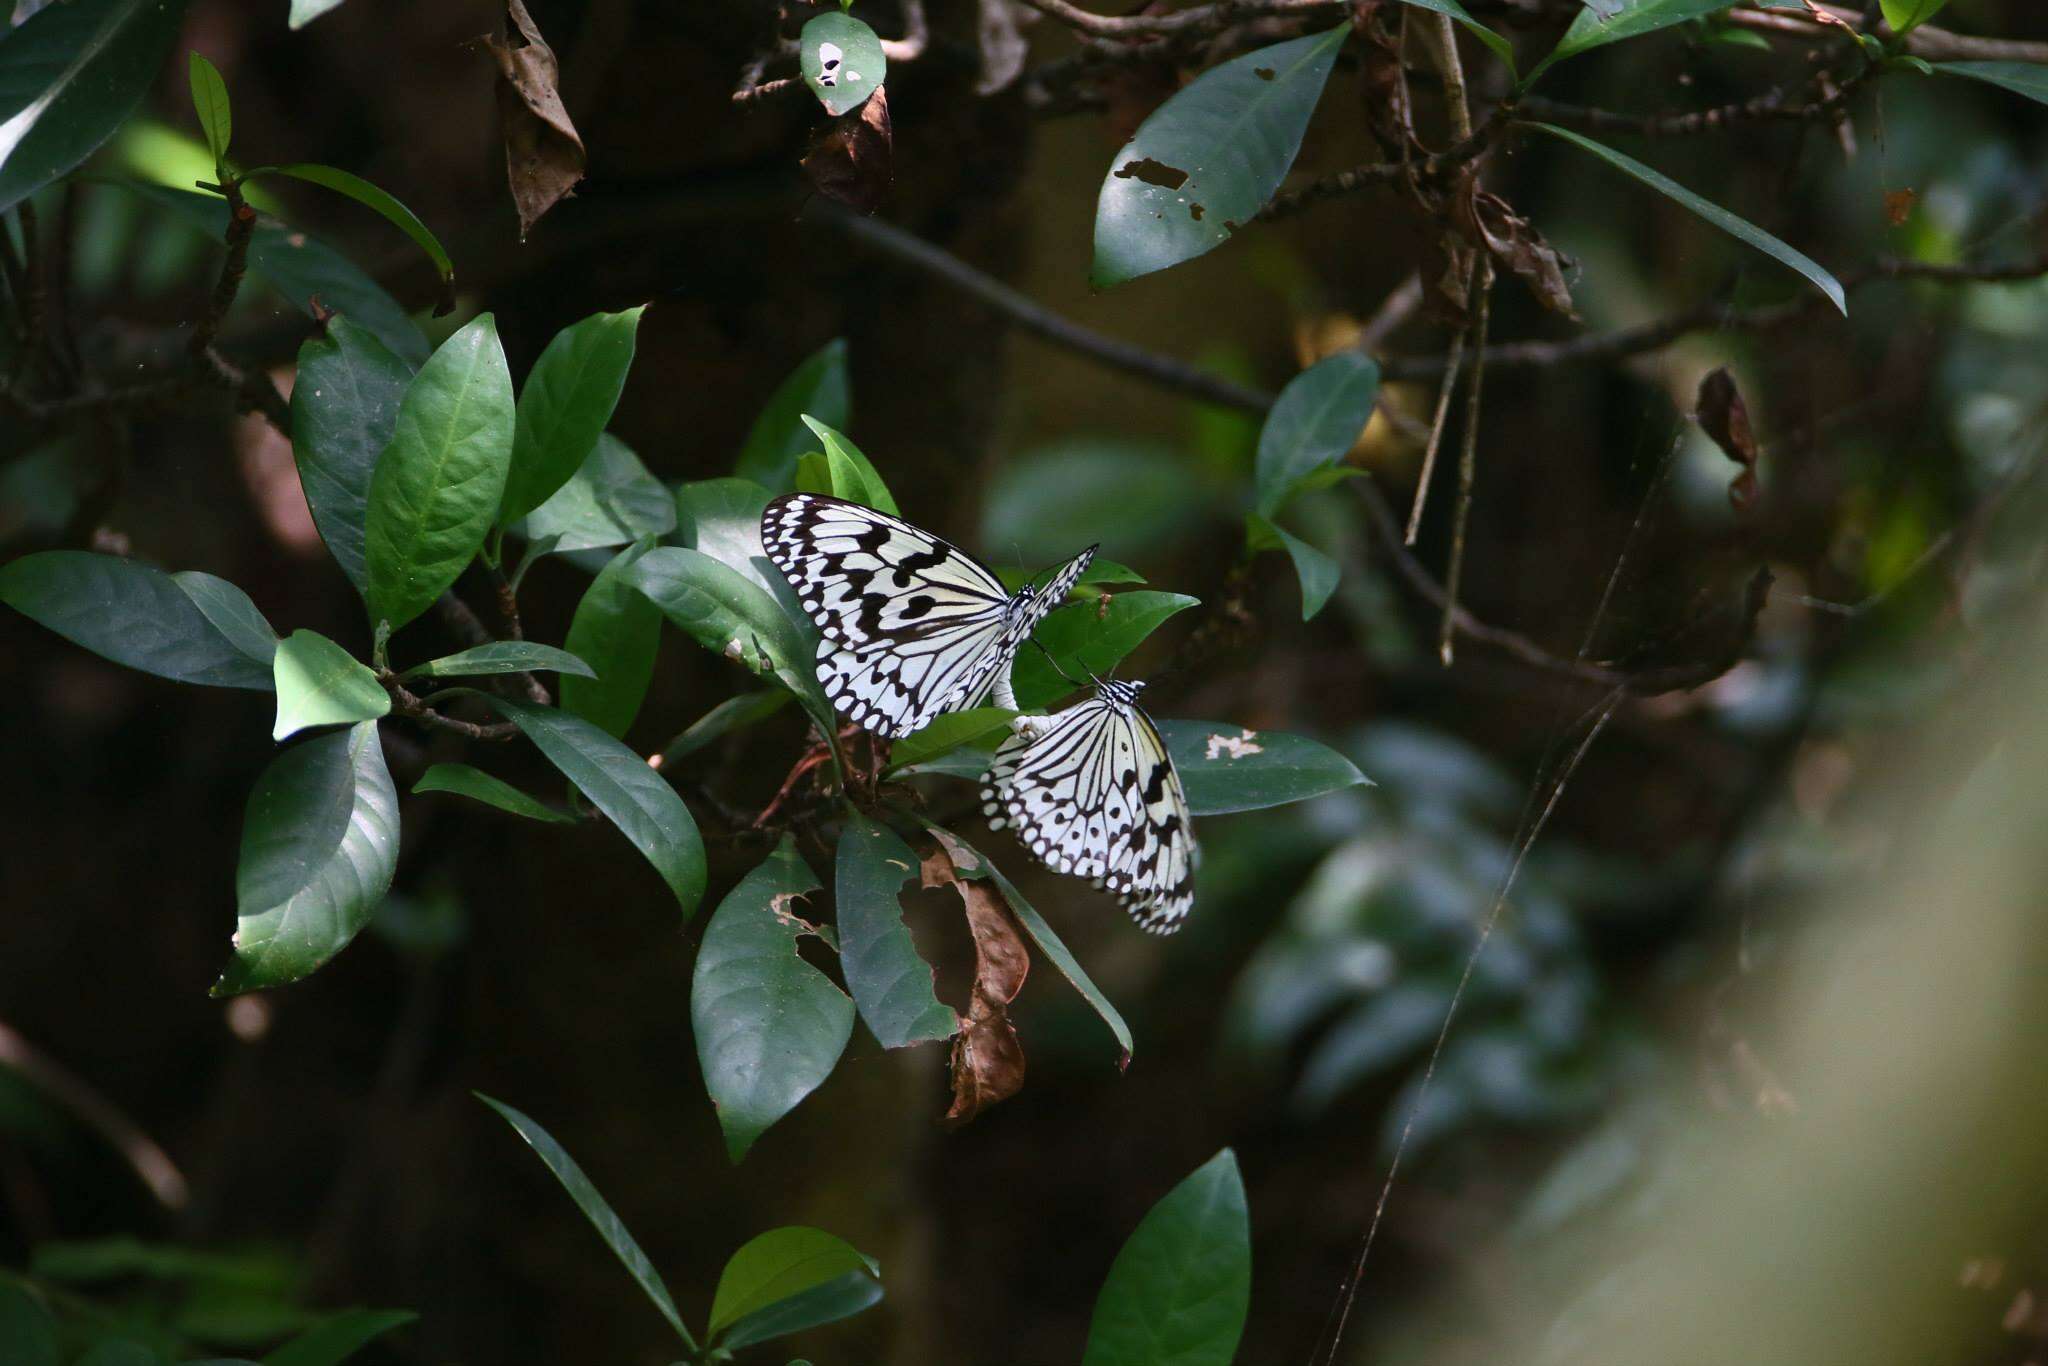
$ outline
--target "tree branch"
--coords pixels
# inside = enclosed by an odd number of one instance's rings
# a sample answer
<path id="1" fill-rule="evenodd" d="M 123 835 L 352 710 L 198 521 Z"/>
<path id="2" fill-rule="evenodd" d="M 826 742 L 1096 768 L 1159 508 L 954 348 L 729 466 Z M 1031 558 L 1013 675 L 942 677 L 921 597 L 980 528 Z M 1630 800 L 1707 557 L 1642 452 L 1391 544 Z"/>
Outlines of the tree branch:
<path id="1" fill-rule="evenodd" d="M 1913 28 L 1905 37 L 1905 52 L 1932 61 L 1959 60 L 1999 60 L 2048 65 L 2048 42 L 1976 37 L 1926 25 Z M 1735 26 L 1811 41 L 1825 41 L 1831 37 L 1830 30 L 1845 26 L 1857 32 L 1871 31 L 1861 11 L 1834 5 L 1817 5 L 1830 19 L 1826 21 L 1796 12 L 1732 9 L 1722 17 Z M 1888 25 L 1878 30 L 1889 35 Z"/>
<path id="2" fill-rule="evenodd" d="M 1067 0 L 1024 0 L 1025 4 L 1081 34 L 1100 39 L 1121 39 L 1158 37 L 1194 31 L 1208 32 L 1251 19 L 1297 17 L 1326 13 L 1338 16 L 1347 8 L 1343 0 L 1219 0 L 1215 3 L 1155 15 L 1107 16 L 1085 10 Z"/>

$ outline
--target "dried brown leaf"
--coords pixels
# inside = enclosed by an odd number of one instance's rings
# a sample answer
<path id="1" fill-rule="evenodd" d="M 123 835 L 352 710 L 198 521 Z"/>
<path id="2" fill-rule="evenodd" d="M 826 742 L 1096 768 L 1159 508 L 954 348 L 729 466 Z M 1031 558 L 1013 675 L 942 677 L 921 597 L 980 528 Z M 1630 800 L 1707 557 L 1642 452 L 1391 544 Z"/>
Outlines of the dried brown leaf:
<path id="1" fill-rule="evenodd" d="M 1885 191 L 1883 195 L 1884 212 L 1889 225 L 1893 227 L 1902 226 L 1910 215 L 1917 199 L 1917 192 L 1910 187 L 1897 190 Z"/>
<path id="2" fill-rule="evenodd" d="M 885 86 L 878 86 L 860 108 L 835 119 L 822 130 L 800 164 L 815 190 L 865 215 L 874 213 L 888 192 L 893 178 L 893 133 Z"/>
<path id="3" fill-rule="evenodd" d="M 961 897 L 975 950 L 975 971 L 968 1012 L 961 1016 L 951 1058 L 953 1100 L 944 1120 L 955 1127 L 970 1121 L 987 1108 L 1015 1094 L 1023 1084 L 1026 1057 L 1006 1010 L 1026 981 L 1030 960 L 1023 936 L 1001 892 L 990 881 L 962 878 L 951 851 L 962 847 L 942 835 L 921 863 L 921 881 L 925 887 L 952 886 Z"/>
<path id="4" fill-rule="evenodd" d="M 1722 366 L 1702 378 L 1697 394 L 1695 417 L 1701 428 L 1732 461 L 1747 468 L 1753 468 L 1759 456 L 1746 406 L 1728 367 Z"/>
<path id="5" fill-rule="evenodd" d="M 1498 195 L 1475 189 L 1458 201 L 1462 230 L 1485 247 L 1498 263 L 1521 278 L 1542 305 L 1568 318 L 1577 318 L 1564 270 L 1564 257 L 1545 240 L 1529 220 L 1520 216 Z"/>
<path id="6" fill-rule="evenodd" d="M 503 125 L 509 186 L 519 215 L 522 241 L 542 216 L 571 192 L 585 172 L 585 149 L 558 92 L 558 62 L 520 0 L 506 0 L 507 37 L 486 37 L 483 44 L 499 68 L 497 94 Z"/>

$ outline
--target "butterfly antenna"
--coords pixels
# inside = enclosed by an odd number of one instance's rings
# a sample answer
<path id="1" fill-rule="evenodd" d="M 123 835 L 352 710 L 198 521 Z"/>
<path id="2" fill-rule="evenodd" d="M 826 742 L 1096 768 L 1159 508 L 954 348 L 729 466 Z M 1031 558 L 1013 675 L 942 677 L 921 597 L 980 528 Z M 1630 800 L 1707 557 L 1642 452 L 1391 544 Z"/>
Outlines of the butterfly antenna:
<path id="1" fill-rule="evenodd" d="M 1075 678 L 1065 670 L 1055 656 L 1032 636 L 1030 643 L 1040 652 L 1055 671 L 1068 683 L 1077 687 L 1084 686 L 1083 681 Z M 1090 671 L 1089 678 L 1099 686 L 1100 681 Z"/>

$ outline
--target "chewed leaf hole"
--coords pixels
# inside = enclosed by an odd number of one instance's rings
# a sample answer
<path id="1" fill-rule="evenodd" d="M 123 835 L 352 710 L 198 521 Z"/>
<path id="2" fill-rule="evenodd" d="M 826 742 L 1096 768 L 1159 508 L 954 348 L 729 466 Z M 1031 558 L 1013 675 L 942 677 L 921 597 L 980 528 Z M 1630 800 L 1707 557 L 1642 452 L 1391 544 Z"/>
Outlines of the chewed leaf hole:
<path id="1" fill-rule="evenodd" d="M 1262 81 L 1272 81 L 1276 79 L 1276 72 L 1273 68 L 1265 67 L 1254 67 L 1254 75 Z"/>
<path id="2" fill-rule="evenodd" d="M 1194 202 L 1189 205 L 1189 211 L 1192 219 L 1196 221 L 1201 221 L 1205 212 L 1204 206 L 1198 202 Z"/>
<path id="3" fill-rule="evenodd" d="M 1151 158 L 1143 158 L 1126 163 L 1114 173 L 1118 178 L 1137 179 L 1149 184 L 1170 190 L 1177 190 L 1187 183 L 1189 177 L 1188 173 Z"/>

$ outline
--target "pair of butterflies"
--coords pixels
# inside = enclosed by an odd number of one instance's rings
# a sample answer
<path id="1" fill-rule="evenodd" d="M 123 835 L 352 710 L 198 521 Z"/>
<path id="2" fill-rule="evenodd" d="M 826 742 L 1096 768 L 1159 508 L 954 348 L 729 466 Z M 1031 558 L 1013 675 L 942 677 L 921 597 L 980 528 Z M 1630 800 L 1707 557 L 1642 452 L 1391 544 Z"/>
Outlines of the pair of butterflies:
<path id="1" fill-rule="evenodd" d="M 764 547 L 821 633 L 816 672 L 827 697 L 847 719 L 885 738 L 907 736 L 947 712 L 978 706 L 987 695 L 1011 704 L 1009 673 L 1017 652 L 1047 614 L 1064 601 L 1094 556 L 1093 546 L 1060 566 L 1041 584 L 1026 583 L 1013 594 L 976 558 L 905 521 L 859 504 L 819 494 L 793 492 L 770 501 L 760 521 Z M 1185 794 L 1165 743 L 1136 701 L 1143 683 L 1098 680 L 1093 697 L 1052 716 L 1018 717 L 987 772 L 983 806 L 995 828 L 1008 822 L 1037 857 L 1057 872 L 1085 877 L 1115 893 L 1140 927 L 1159 934 L 1177 930 L 1192 906 L 1196 851 Z"/>

